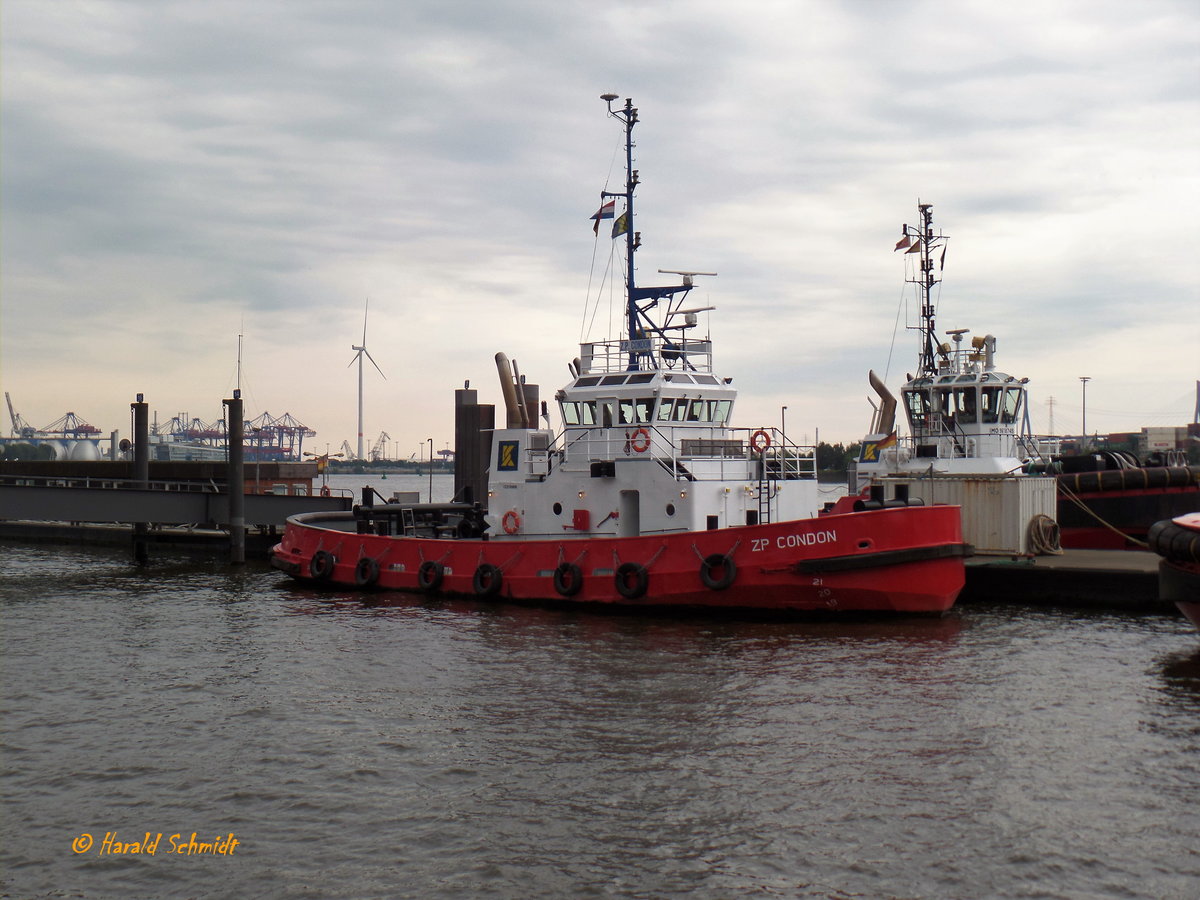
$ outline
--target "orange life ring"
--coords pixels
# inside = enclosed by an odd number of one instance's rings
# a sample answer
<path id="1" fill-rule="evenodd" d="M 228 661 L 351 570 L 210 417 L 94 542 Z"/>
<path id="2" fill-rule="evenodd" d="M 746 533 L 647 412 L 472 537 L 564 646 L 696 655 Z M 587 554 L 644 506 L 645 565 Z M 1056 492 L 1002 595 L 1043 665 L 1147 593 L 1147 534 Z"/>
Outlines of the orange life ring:
<path id="1" fill-rule="evenodd" d="M 515 534 L 520 530 L 521 520 L 519 514 L 514 510 L 509 510 L 502 516 L 502 527 L 506 534 Z"/>
<path id="2" fill-rule="evenodd" d="M 323 497 L 327 497 L 331 496 L 331 492 L 329 486 L 324 486 L 321 488 L 320 495 Z"/>
<path id="3" fill-rule="evenodd" d="M 761 454 L 771 447 L 771 440 L 769 434 L 765 431 L 760 429 L 751 436 L 750 443 L 751 448 L 755 453 Z"/>
<path id="4" fill-rule="evenodd" d="M 649 449 L 651 442 L 650 435 L 647 429 L 643 427 L 633 432 L 630 442 L 631 447 L 635 452 L 642 453 Z"/>

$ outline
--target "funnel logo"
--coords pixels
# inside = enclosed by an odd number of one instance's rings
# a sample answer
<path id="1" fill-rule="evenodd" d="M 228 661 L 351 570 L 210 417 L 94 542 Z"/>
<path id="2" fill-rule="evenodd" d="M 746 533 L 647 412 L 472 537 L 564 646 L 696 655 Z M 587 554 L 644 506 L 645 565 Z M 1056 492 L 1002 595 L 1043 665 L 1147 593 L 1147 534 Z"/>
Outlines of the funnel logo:
<path id="1" fill-rule="evenodd" d="M 519 441 L 500 441 L 498 444 L 498 454 L 497 469 L 500 471 L 514 471 L 518 469 L 517 461 L 517 457 L 519 445 Z"/>
<path id="2" fill-rule="evenodd" d="M 862 445 L 859 460 L 861 462 L 879 462 L 881 458 L 881 454 L 887 449 L 896 445 L 897 442 L 896 433 L 894 432 L 881 439 L 873 441 L 864 441 Z"/>

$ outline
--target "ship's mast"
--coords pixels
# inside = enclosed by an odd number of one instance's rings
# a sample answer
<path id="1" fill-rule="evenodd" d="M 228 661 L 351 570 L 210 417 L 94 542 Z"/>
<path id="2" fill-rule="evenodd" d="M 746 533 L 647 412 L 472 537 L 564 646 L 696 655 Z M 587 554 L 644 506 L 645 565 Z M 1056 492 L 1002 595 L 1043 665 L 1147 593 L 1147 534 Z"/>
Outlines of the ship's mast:
<path id="1" fill-rule="evenodd" d="M 919 363 L 919 376 L 930 376 L 937 373 L 937 355 L 939 343 L 935 331 L 935 305 L 932 294 L 933 287 L 941 281 L 934 275 L 932 251 L 939 246 L 943 248 L 943 258 L 945 236 L 939 233 L 935 235 L 932 226 L 932 205 L 918 202 L 920 225 L 915 227 L 905 224 L 903 228 L 905 237 L 913 240 L 906 252 L 911 253 L 920 248 L 920 272 L 905 280 L 918 286 L 921 306 L 920 311 L 921 353 Z"/>
<path id="2" fill-rule="evenodd" d="M 626 182 L 624 192 L 602 191 L 603 198 L 625 198 L 625 230 L 627 266 L 626 278 L 627 292 L 627 330 L 630 343 L 629 368 L 636 368 L 637 354 L 633 348 L 633 342 L 638 336 L 638 311 L 635 301 L 635 267 L 634 254 L 640 243 L 633 229 L 634 217 L 634 195 L 639 173 L 632 168 L 632 131 L 638 120 L 638 111 L 632 104 L 631 98 L 627 98 L 623 109 L 613 110 L 612 103 L 618 96 L 610 93 L 601 96 L 607 103 L 610 115 L 623 123 L 625 132 Z"/>
<path id="3" fill-rule="evenodd" d="M 600 96 L 607 102 L 609 115 L 623 123 L 625 134 L 626 182 L 624 191 L 601 191 L 601 199 L 624 198 L 625 211 L 614 223 L 614 239 L 617 225 L 623 226 L 626 245 L 626 324 L 627 338 L 622 341 L 621 353 L 628 353 L 627 369 L 657 369 L 661 361 L 655 348 L 656 341 L 673 352 L 679 349 L 667 335 L 667 320 L 679 311 L 676 305 L 693 289 L 693 275 L 716 275 L 712 272 L 684 272 L 673 270 L 658 270 L 662 273 L 683 275 L 683 284 L 660 286 L 638 287 L 635 282 L 635 253 L 641 245 L 641 234 L 634 229 L 634 194 L 639 182 L 638 171 L 632 168 L 633 129 L 638 121 L 638 111 L 627 98 L 623 108 L 614 110 L 612 104 L 617 98 L 616 94 L 608 93 Z M 667 311 L 660 322 L 649 314 L 661 301 Z M 685 368 L 695 368 L 685 357 L 679 355 Z M 682 326 L 670 326 L 672 333 Z"/>

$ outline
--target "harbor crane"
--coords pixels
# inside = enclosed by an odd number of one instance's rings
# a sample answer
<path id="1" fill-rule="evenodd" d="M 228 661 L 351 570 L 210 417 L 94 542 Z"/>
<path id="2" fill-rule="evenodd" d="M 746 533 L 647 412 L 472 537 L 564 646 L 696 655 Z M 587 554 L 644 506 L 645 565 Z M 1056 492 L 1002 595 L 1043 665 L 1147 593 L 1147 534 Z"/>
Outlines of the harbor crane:
<path id="1" fill-rule="evenodd" d="M 12 403 L 10 393 L 6 391 L 5 393 L 8 409 L 12 424 L 12 436 L 27 438 L 31 436 L 35 433 L 36 429 L 26 423 L 20 415 L 16 412 Z"/>
<path id="2" fill-rule="evenodd" d="M 391 439 L 389 434 L 385 432 L 381 432 L 371 451 L 371 461 L 376 462 L 386 458 L 386 443 Z"/>

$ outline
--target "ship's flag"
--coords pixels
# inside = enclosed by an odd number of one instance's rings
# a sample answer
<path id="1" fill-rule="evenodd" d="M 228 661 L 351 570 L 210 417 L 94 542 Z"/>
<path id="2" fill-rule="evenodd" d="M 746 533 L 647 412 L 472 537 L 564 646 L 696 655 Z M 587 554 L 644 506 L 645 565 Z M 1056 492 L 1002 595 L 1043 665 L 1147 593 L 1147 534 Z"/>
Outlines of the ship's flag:
<path id="1" fill-rule="evenodd" d="M 629 228 L 628 217 L 628 213 L 625 212 L 615 219 L 611 235 L 614 239 L 619 236 L 628 232 Z"/>
<path id="2" fill-rule="evenodd" d="M 894 251 L 897 250 L 903 249 L 909 246 L 910 239 L 907 233 L 901 239 L 895 246 Z"/>
<path id="3" fill-rule="evenodd" d="M 919 252 L 921 249 L 921 240 L 915 240 L 906 252 L 906 254 L 911 253 Z"/>
<path id="4" fill-rule="evenodd" d="M 598 231 L 600 220 L 614 217 L 614 208 L 615 200 L 611 200 L 601 206 L 599 210 L 590 218 L 595 221 L 594 228 L 594 233 L 598 235 Z"/>

